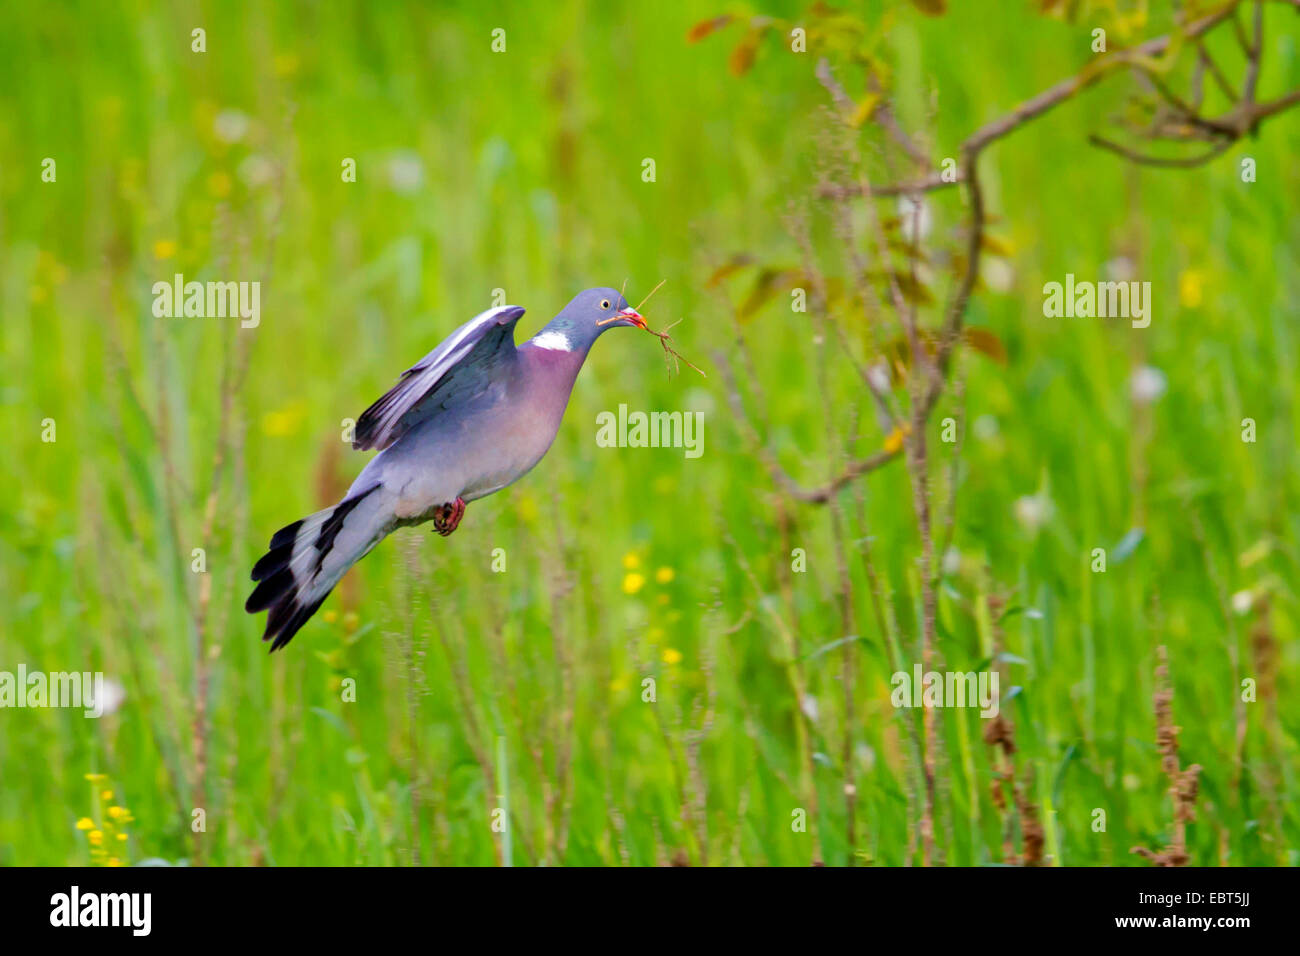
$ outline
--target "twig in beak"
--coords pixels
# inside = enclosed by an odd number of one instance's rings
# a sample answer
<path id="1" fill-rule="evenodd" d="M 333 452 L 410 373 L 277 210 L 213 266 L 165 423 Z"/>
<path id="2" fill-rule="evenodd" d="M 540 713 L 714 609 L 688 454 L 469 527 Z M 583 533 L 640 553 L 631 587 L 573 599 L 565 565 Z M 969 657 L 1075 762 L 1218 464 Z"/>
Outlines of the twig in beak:
<path id="1" fill-rule="evenodd" d="M 640 312 L 642 307 L 661 286 L 665 285 L 666 279 L 663 279 L 653 288 L 634 309 L 633 311 Z"/>
<path id="2" fill-rule="evenodd" d="M 675 372 L 680 373 L 680 363 L 684 363 L 704 377 L 708 378 L 704 371 L 680 354 L 670 345 L 671 337 L 668 331 L 684 320 L 680 319 L 661 331 L 656 331 L 647 327 L 646 331 L 659 338 L 665 352 L 665 360 L 670 376 Z"/>
<path id="3" fill-rule="evenodd" d="M 650 334 L 658 337 L 665 352 L 665 362 L 670 376 L 680 373 L 680 364 L 684 363 L 703 377 L 707 377 L 706 373 L 679 353 L 670 345 L 671 339 L 670 330 L 682 321 L 680 318 L 662 331 L 653 330 L 645 323 L 640 311 L 644 304 L 665 284 L 666 279 L 660 281 L 642 300 L 635 308 L 628 310 L 640 320 L 642 328 Z M 629 316 L 620 313 L 603 320 L 598 320 L 597 325 L 603 325 Z"/>

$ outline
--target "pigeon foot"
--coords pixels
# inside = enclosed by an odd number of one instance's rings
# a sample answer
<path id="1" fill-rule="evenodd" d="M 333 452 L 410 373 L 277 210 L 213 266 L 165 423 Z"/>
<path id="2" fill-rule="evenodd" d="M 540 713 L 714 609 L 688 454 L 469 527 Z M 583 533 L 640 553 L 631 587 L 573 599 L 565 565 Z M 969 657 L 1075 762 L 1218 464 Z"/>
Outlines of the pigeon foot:
<path id="1" fill-rule="evenodd" d="M 444 504 L 434 511 L 433 522 L 435 530 L 442 536 L 448 536 L 457 529 L 466 509 L 466 502 L 458 496 L 454 503 Z"/>

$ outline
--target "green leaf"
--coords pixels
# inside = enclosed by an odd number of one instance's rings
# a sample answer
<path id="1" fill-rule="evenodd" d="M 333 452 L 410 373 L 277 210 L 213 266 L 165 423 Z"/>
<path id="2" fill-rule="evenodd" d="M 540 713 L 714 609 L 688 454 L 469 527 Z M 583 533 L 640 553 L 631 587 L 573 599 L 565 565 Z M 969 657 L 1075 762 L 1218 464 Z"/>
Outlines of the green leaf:
<path id="1" fill-rule="evenodd" d="M 804 655 L 802 659 L 810 660 L 820 656 L 836 648 L 857 641 L 864 639 L 858 635 L 851 635 L 835 640 L 823 645 Z"/>
<path id="2" fill-rule="evenodd" d="M 345 737 L 350 737 L 348 729 L 346 725 L 338 715 L 322 708 L 313 706 L 309 710 L 320 717 L 337 730 Z"/>
<path id="3" fill-rule="evenodd" d="M 1062 789 L 1066 772 L 1070 764 L 1076 759 L 1078 751 L 1077 746 L 1072 744 L 1067 750 L 1055 776 L 1052 799 L 1054 805 L 1060 806 L 1062 797 Z"/>

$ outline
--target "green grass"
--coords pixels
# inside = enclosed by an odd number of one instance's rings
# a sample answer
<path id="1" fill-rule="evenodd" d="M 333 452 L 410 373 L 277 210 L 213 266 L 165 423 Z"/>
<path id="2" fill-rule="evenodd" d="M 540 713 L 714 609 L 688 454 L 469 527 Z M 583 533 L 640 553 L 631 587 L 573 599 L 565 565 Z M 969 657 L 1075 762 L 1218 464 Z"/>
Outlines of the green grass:
<path id="1" fill-rule="evenodd" d="M 92 858 L 77 821 L 121 804 L 134 816 L 121 858 L 232 864 L 497 864 L 506 848 L 492 810 L 508 809 L 511 863 L 804 865 L 814 859 L 907 863 L 920 807 L 908 720 L 889 704 L 891 668 L 856 543 L 869 539 L 908 670 L 918 656 L 919 548 L 906 469 L 896 461 L 842 495 L 858 641 L 842 642 L 829 511 L 782 501 L 733 422 L 711 352 L 731 349 L 733 323 L 704 285 L 719 262 L 740 251 L 777 264 L 799 259 L 781 223 L 790 201 L 811 206 L 824 99 L 811 60 L 768 43 L 746 77 L 726 72 L 733 33 L 686 44 L 689 25 L 722 10 L 715 4 L 459 5 L 437 11 L 370 4 L 8 7 L 0 19 L 0 413 L 9 447 L 0 459 L 0 670 L 100 670 L 125 687 L 125 704 L 99 722 L 65 710 L 0 710 L 0 864 L 81 864 Z M 1120 104 L 1125 81 L 1112 81 L 1001 142 L 982 159 L 996 235 L 1010 246 L 1011 286 L 978 291 L 967 318 L 1005 344 L 1006 366 L 968 354 L 965 411 L 946 395 L 931 424 L 931 476 L 942 504 L 951 448 L 937 439 L 941 418 L 966 422 L 954 542 L 962 561 L 939 593 L 938 650 L 946 668 L 973 670 L 989 657 L 988 595 L 1014 593 L 1004 635 L 1018 774 L 1041 813 L 1051 863 L 1133 864 L 1132 845 L 1164 846 L 1171 822 L 1152 705 L 1156 645 L 1168 646 L 1183 762 L 1204 768 L 1188 849 L 1197 864 L 1295 864 L 1297 766 L 1298 360 L 1300 129 L 1292 113 L 1198 171 L 1136 171 L 1084 141 Z M 409 365 L 504 288 L 529 335 L 583 287 L 627 282 L 632 302 L 664 278 L 647 311 L 710 376 L 667 378 L 654 340 L 620 332 L 596 346 L 550 454 L 517 486 L 472 505 L 455 536 L 402 530 L 365 558 L 287 649 L 270 658 L 243 606 L 251 566 L 275 528 L 334 502 L 367 460 L 340 441 L 341 431 Z M 1027 3 L 991 21 L 977 8 L 932 21 L 902 9 L 889 38 L 909 120 L 940 90 L 932 152 L 949 156 L 966 133 L 1086 62 L 1088 28 L 1033 16 Z M 810 485 L 827 474 L 826 434 L 809 323 L 776 303 L 746 326 L 783 463 Z M 938 846 L 950 864 L 995 863 L 1003 845 L 981 719 L 970 710 L 940 712 Z M 1095 279 L 1121 254 L 1154 286 L 1152 327 L 1042 317 L 1042 285 L 1066 274 Z M 262 323 L 152 317 L 150 285 L 174 274 L 262 281 Z M 596 447 L 596 414 L 618 408 L 705 411 L 704 453 Z M 837 428 L 861 418 L 859 454 L 883 443 L 853 370 L 841 362 L 828 381 Z M 1273 15 L 1263 89 L 1275 96 L 1300 82 L 1294 18 Z M 233 397 L 210 537 L 203 537 L 227 370 L 244 344 L 249 364 Z M 791 622 L 816 715 L 802 752 L 789 651 L 777 621 Z M 1145 418 L 1128 397 L 1131 373 L 1145 363 L 1163 371 L 1169 388 Z M 194 715 L 200 672 L 209 675 L 205 797 L 196 789 Z M 195 547 L 207 551 L 206 664 L 197 664 Z M 1267 610 L 1224 619 L 1219 592 L 1268 592 Z M 1016 500 L 1041 492 L 1055 507 L 1037 531 L 1016 520 Z M 1249 705 L 1240 748 L 1235 709 L 1241 678 L 1276 688 Z M 404 193 L 389 180 L 393 158 L 419 161 L 420 185 Z M 250 121 L 237 143 L 214 135 L 216 116 L 233 109 Z M 956 192 L 936 201 L 938 236 L 961 220 Z M 857 787 L 857 841 L 846 844 L 844 783 Z M 855 709 L 842 711 L 843 655 L 856 661 Z M 807 551 L 807 573 L 789 574 L 791 548 Z M 1089 571 L 1094 547 L 1109 549 L 1107 573 Z M 207 28 L 207 53 L 189 52 L 193 27 Z M 1237 175 L 1244 155 L 1258 161 L 1256 184 Z M 358 182 L 341 182 L 342 158 L 358 160 Z M 490 52 L 493 28 L 507 29 L 507 53 Z M 43 158 L 57 159 L 57 183 L 40 182 Z M 1121 560 L 1119 542 L 1140 527 L 1141 542 Z M 1239 440 L 1245 417 L 1257 421 L 1257 443 Z M 206 810 L 206 833 L 190 832 L 194 807 Z M 641 181 L 643 158 L 656 159 L 657 182 Z"/>

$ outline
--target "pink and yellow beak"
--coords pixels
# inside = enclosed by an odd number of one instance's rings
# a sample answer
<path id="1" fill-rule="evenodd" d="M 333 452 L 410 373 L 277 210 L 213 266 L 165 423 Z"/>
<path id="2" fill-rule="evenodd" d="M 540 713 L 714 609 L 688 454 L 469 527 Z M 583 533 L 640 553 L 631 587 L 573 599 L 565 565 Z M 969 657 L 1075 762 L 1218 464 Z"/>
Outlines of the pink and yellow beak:
<path id="1" fill-rule="evenodd" d="M 617 322 L 624 322 L 634 327 L 644 330 L 648 330 L 647 325 L 643 318 L 636 310 L 629 307 L 625 309 L 620 310 L 609 318 L 597 321 L 596 325 L 601 326 Z"/>
<path id="2" fill-rule="evenodd" d="M 618 318 L 625 320 L 640 329 L 646 330 L 647 326 L 642 316 L 636 310 L 629 307 L 625 309 L 621 310 L 617 313 Z"/>

